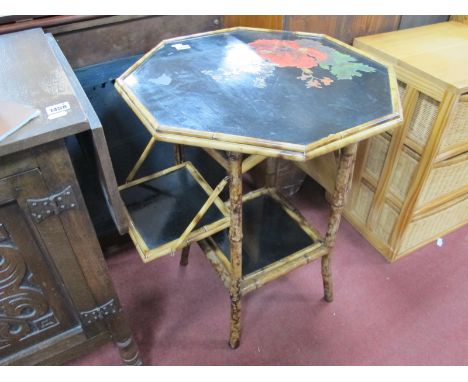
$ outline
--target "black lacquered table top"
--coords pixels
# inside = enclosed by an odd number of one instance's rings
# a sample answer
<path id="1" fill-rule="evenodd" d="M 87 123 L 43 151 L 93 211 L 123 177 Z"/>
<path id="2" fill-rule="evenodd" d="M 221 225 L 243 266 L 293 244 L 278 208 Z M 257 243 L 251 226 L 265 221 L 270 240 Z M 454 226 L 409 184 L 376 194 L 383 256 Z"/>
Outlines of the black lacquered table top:
<path id="1" fill-rule="evenodd" d="M 168 174 L 139 184 L 121 191 L 121 195 L 134 224 L 149 250 L 156 248 L 171 241 L 178 239 L 206 201 L 208 197 L 206 193 L 185 167 Z M 197 225 L 196 229 L 219 220 L 224 217 L 216 205 L 212 205 Z"/>
<path id="2" fill-rule="evenodd" d="M 184 130 L 207 136 L 212 133 L 305 146 L 333 134 L 339 133 L 395 113 L 388 71 L 386 67 L 354 51 L 323 36 L 280 31 L 264 31 L 245 29 L 233 29 L 228 31 L 189 37 L 164 43 L 146 56 L 142 63 L 123 76 L 123 85 L 138 101 L 143 109 L 157 121 L 158 125 Z"/>
<path id="3" fill-rule="evenodd" d="M 293 220 L 278 202 L 268 195 L 263 195 L 254 199 L 247 201 L 243 204 L 243 230 L 242 253 L 242 274 L 245 276 L 254 272 L 314 244 L 314 240 Z M 219 247 L 226 257 L 230 259 L 230 253 L 229 234 L 227 229 L 212 236 L 213 240 Z"/>

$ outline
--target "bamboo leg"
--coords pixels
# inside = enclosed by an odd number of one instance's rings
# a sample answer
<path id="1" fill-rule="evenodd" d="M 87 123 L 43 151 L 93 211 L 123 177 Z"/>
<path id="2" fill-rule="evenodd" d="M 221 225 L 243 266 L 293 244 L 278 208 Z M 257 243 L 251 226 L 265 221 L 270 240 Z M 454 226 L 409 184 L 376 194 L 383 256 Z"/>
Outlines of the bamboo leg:
<path id="1" fill-rule="evenodd" d="M 328 224 L 328 228 L 325 237 L 325 245 L 329 252 L 321 258 L 321 267 L 324 289 L 324 297 L 327 302 L 333 301 L 333 294 L 330 264 L 330 255 L 335 244 L 336 234 L 339 227 L 342 213 L 345 203 L 346 195 L 351 183 L 357 145 L 353 144 L 342 149 L 336 181 L 335 189 L 331 201 L 331 211 Z"/>
<path id="2" fill-rule="evenodd" d="M 184 155 L 182 146 L 178 144 L 175 144 L 174 147 L 174 156 L 176 164 L 180 164 L 183 163 L 184 159 Z"/>
<path id="3" fill-rule="evenodd" d="M 182 266 L 187 266 L 188 264 L 188 260 L 190 249 L 190 245 L 187 246 L 182 249 L 182 251 L 181 255 L 180 264 Z"/>
<path id="4" fill-rule="evenodd" d="M 234 349 L 239 347 L 241 326 L 240 322 L 241 316 L 241 294 L 240 285 L 242 274 L 242 155 L 239 153 L 228 153 L 230 182 L 229 193 L 230 202 L 229 205 L 231 223 L 229 233 L 231 261 L 232 272 L 231 277 L 230 295 L 231 303 L 231 316 L 229 346 Z"/>
<path id="5" fill-rule="evenodd" d="M 183 163 L 184 159 L 183 147 L 179 144 L 175 144 L 174 147 L 174 152 L 175 164 L 179 164 Z M 182 249 L 180 261 L 180 265 L 183 266 L 187 266 L 188 264 L 188 259 L 190 251 L 190 244 Z"/>
<path id="6" fill-rule="evenodd" d="M 275 188 L 276 188 L 277 179 L 278 159 L 279 158 L 271 158 L 271 157 L 266 159 L 266 168 L 265 183 L 266 187 Z"/>
<path id="7" fill-rule="evenodd" d="M 132 169 L 128 176 L 126 180 L 127 183 L 133 180 L 136 174 L 150 153 L 156 141 L 155 137 L 151 137 L 151 138 L 149 142 L 145 148 L 142 154 L 135 165 Z"/>

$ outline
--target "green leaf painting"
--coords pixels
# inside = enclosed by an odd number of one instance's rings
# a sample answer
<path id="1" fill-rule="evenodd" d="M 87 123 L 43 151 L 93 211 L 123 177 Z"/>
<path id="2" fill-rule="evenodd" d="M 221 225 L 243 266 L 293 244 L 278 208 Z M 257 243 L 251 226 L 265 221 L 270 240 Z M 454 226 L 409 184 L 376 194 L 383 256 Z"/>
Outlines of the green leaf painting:
<path id="1" fill-rule="evenodd" d="M 247 74 L 254 75 L 253 86 L 259 88 L 265 88 L 269 78 L 274 76 L 274 72 L 283 68 L 295 68 L 301 71 L 296 78 L 304 82 L 307 88 L 321 88 L 332 85 L 340 80 L 351 80 L 355 77 L 362 77 L 363 73 L 376 72 L 375 68 L 360 62 L 353 56 L 343 53 L 332 47 L 323 44 L 317 39 L 280 40 L 276 39 L 258 39 L 248 44 L 256 58 L 248 57 L 244 51 L 244 60 L 248 59 L 246 63 L 241 61 L 238 65 L 232 62 L 226 67 L 222 67 L 215 70 L 205 70 L 201 72 L 210 76 L 215 80 L 221 82 Z M 322 75 L 317 74 L 315 68 L 320 68 Z M 323 71 L 328 71 L 327 75 L 323 75 Z"/>
<path id="2" fill-rule="evenodd" d="M 300 46 L 316 49 L 326 54 L 327 58 L 323 60 L 319 63 L 319 67 L 325 70 L 329 70 L 332 75 L 336 77 L 337 80 L 352 79 L 354 76 L 361 77 L 363 72 L 375 72 L 375 68 L 357 61 L 354 57 L 340 52 L 328 46 L 324 46 L 321 42 L 314 40 L 301 39 L 297 41 Z"/>

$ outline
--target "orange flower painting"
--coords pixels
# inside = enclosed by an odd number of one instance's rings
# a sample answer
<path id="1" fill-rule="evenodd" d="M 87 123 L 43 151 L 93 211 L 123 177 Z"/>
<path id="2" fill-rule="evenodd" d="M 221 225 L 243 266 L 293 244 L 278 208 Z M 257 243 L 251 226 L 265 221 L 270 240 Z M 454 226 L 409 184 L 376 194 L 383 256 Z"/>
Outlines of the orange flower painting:
<path id="1" fill-rule="evenodd" d="M 291 40 L 265 39 L 259 39 L 247 44 L 263 59 L 275 67 L 284 68 L 295 68 L 300 69 L 302 73 L 297 78 L 305 82 L 306 88 L 319 88 L 332 85 L 336 80 L 351 79 L 355 76 L 361 77 L 363 72 L 373 72 L 374 69 L 364 64 L 358 62 L 352 56 L 339 52 L 331 47 L 325 46 L 318 41 L 305 39 Z M 312 69 L 317 67 L 330 72 L 331 76 L 321 77 L 316 75 Z"/>
<path id="2" fill-rule="evenodd" d="M 295 67 L 300 69 L 316 67 L 322 61 L 326 60 L 327 54 L 313 48 L 305 47 L 300 46 L 296 41 L 286 40 L 281 40 L 273 39 L 269 40 L 259 39 L 249 44 L 261 57 L 278 67 Z"/>
<path id="3" fill-rule="evenodd" d="M 215 69 L 202 70 L 202 74 L 209 75 L 217 82 L 231 81 L 246 74 L 255 76 L 252 83 L 255 88 L 266 88 L 270 79 L 275 77 L 275 70 L 284 70 L 289 69 L 298 70 L 297 79 L 303 81 L 306 88 L 314 88 L 321 89 L 332 85 L 341 80 L 350 80 L 354 77 L 361 77 L 363 73 L 376 71 L 372 67 L 360 62 L 352 56 L 339 51 L 333 47 L 324 44 L 317 39 L 303 39 L 292 40 L 270 39 L 258 39 L 248 43 L 249 52 L 239 49 L 239 43 L 230 48 L 229 59 L 225 60 L 228 64 Z"/>

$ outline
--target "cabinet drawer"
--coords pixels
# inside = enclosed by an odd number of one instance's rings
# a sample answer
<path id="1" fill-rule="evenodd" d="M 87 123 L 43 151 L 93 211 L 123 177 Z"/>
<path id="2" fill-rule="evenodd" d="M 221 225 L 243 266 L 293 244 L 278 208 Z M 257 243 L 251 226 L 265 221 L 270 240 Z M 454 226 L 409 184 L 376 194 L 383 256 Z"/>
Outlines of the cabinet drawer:
<path id="1" fill-rule="evenodd" d="M 408 147 L 403 145 L 395 166 L 390 177 L 389 185 L 389 189 L 392 195 L 402 204 L 403 204 L 408 194 L 408 192 L 413 180 L 420 160 L 420 156 Z"/>
<path id="2" fill-rule="evenodd" d="M 426 145 L 439 113 L 440 106 L 440 102 L 423 93 L 419 92 L 418 97 L 409 124 L 406 144 L 421 154 Z M 468 144 L 468 94 L 462 94 L 455 106 L 447 123 L 443 128 L 439 152 L 441 153 L 449 151 L 462 145 Z M 399 89 L 402 103 L 406 93 L 406 85 L 399 81 Z"/>
<path id="3" fill-rule="evenodd" d="M 425 94 L 420 92 L 417 99 L 408 129 L 407 138 L 413 141 L 419 146 L 421 151 L 426 144 L 432 131 L 435 122 L 438 115 L 440 104 L 438 101 Z"/>
<path id="4" fill-rule="evenodd" d="M 468 143 L 468 93 L 461 96 L 454 109 L 452 116 L 444 130 L 442 137 L 441 145 L 439 152 L 447 151 L 457 146 Z"/>
<path id="5" fill-rule="evenodd" d="M 376 185 L 379 179 L 384 165 L 386 160 L 390 144 L 390 135 L 386 134 L 382 134 L 371 138 L 369 144 L 367 159 L 365 164 L 364 171 L 367 177 L 371 179 L 372 183 Z"/>
<path id="6" fill-rule="evenodd" d="M 355 205 L 354 203 L 353 208 L 353 214 L 357 217 L 361 224 L 365 224 L 372 205 L 373 198 L 375 193 L 375 188 L 364 181 L 362 181 L 357 185 L 358 189 L 354 192 L 357 192 Z"/>
<path id="7" fill-rule="evenodd" d="M 418 247 L 431 241 L 467 223 L 468 221 L 468 195 L 465 195 L 438 207 L 416 218 L 410 223 L 403 236 L 402 242 L 398 257 L 402 256 Z"/>
<path id="8" fill-rule="evenodd" d="M 382 210 L 373 226 L 368 226 L 369 232 L 373 232 L 384 244 L 389 245 L 390 238 L 396 223 L 399 215 L 399 209 L 388 200 L 385 200 Z M 355 205 L 353 207 L 354 216 L 358 219 L 361 224 L 367 226 L 367 220 L 375 193 L 375 188 L 364 180 L 359 185 L 359 187 Z"/>
<path id="9" fill-rule="evenodd" d="M 407 90 L 407 84 L 399 80 L 396 82 L 398 83 L 398 87 L 400 98 L 402 105 L 404 104 L 406 92 Z"/>
<path id="10" fill-rule="evenodd" d="M 389 203 L 390 202 L 385 202 L 381 213 L 378 218 L 377 223 L 373 231 L 377 234 L 377 235 L 385 244 L 389 245 L 391 236 L 400 214 L 400 211 Z"/>
<path id="11" fill-rule="evenodd" d="M 401 205 L 404 203 L 420 160 L 420 156 L 407 146 L 403 145 L 397 159 L 396 165 L 393 168 L 388 185 L 388 191 L 391 195 L 387 193 L 386 197 L 390 197 L 397 202 L 394 204 Z M 385 163 L 388 159 L 387 156 L 390 145 L 391 136 L 388 134 L 382 134 L 372 138 L 369 144 L 369 149 L 366 162 L 364 169 L 364 175 L 375 187 L 378 183 Z"/>
<path id="12" fill-rule="evenodd" d="M 421 192 L 416 206 L 418 208 L 430 203 L 440 198 L 451 194 L 468 186 L 468 152 L 466 152 L 444 161 L 435 164 L 428 177 Z"/>

